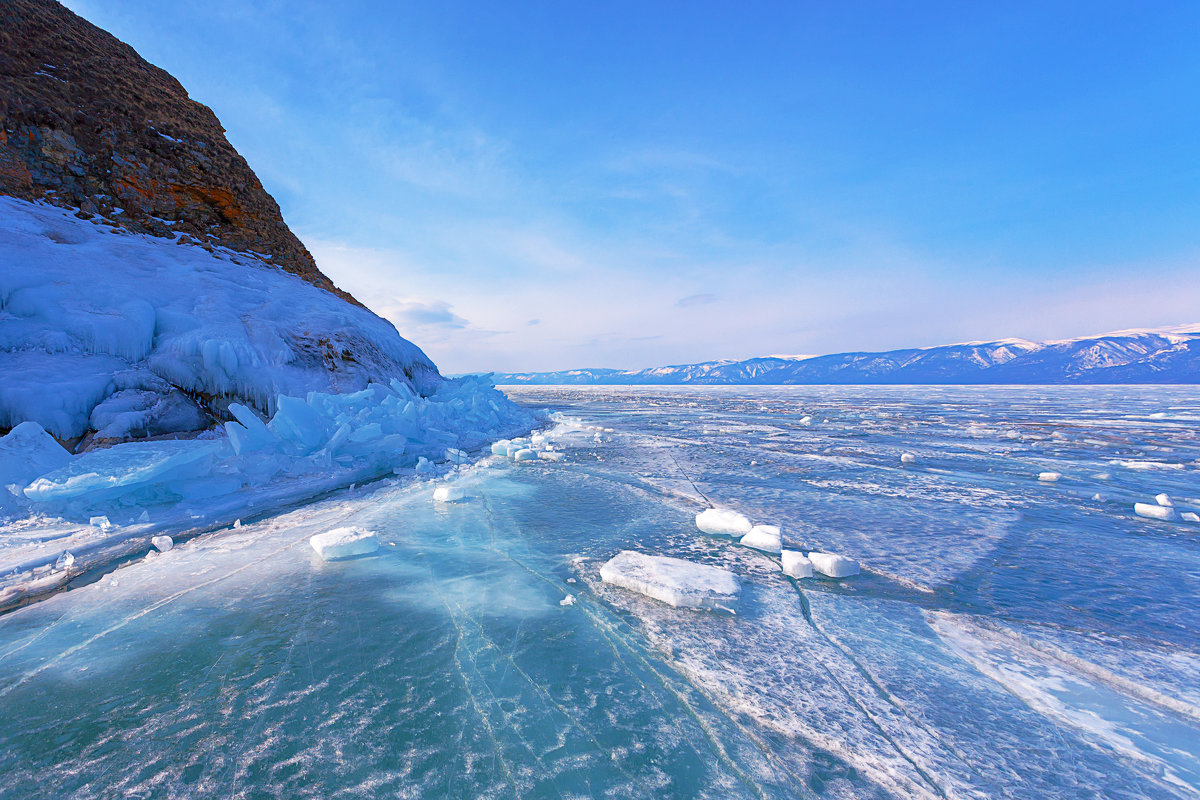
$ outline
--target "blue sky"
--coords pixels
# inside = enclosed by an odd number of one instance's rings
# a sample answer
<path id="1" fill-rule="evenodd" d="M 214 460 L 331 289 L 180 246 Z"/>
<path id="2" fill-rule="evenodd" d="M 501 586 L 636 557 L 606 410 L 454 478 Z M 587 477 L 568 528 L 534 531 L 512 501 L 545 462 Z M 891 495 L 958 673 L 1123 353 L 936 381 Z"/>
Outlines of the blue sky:
<path id="1" fill-rule="evenodd" d="M 1200 320 L 1200 3 L 666 3 L 302 2 L 71 0 L 67 5 L 178 77 L 194 98 L 212 107 L 325 272 L 427 350 L 445 371 L 633 367 L 770 354 L 893 348 L 1012 336 L 1043 339 Z"/>

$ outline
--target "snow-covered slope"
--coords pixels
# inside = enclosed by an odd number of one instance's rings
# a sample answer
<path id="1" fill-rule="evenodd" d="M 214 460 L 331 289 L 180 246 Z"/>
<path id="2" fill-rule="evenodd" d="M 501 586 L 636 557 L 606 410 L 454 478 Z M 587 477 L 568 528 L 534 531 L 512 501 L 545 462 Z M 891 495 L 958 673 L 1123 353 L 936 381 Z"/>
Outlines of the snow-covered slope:
<path id="1" fill-rule="evenodd" d="M 248 254 L 173 243 L 171 239 L 133 234 L 79 218 L 66 209 L 0 196 L 0 427 L 0 431 L 31 419 L 62 440 L 93 432 L 98 439 L 118 439 L 204 429 L 227 417 L 226 408 L 233 400 L 273 414 L 276 395 L 304 396 L 309 392 L 351 392 L 396 379 L 427 395 L 442 381 L 431 361 L 383 319 Z"/>
<path id="2" fill-rule="evenodd" d="M 631 371 L 592 369 L 559 372 L 496 374 L 497 384 L 990 384 L 1127 383 L 1200 383 L 1200 323 L 1161 329 L 1136 329 L 1073 339 L 1037 343 L 1021 339 L 965 343 L 873 353 L 857 352 L 810 357 L 771 357 L 734 361 L 717 361 Z"/>

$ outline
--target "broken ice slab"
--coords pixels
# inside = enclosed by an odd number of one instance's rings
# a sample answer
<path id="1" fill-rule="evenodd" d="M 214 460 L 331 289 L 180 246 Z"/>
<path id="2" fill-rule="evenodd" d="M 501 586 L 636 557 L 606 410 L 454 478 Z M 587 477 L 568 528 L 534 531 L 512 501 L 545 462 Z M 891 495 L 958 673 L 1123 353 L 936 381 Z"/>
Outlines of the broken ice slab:
<path id="1" fill-rule="evenodd" d="M 1173 507 L 1174 505 L 1169 495 L 1161 493 L 1155 496 L 1155 500 L 1158 505 L 1164 507 Z"/>
<path id="2" fill-rule="evenodd" d="M 442 486 L 435 489 L 433 496 L 434 502 L 456 502 L 464 499 L 466 496 L 465 490 L 461 487 L 457 486 Z"/>
<path id="3" fill-rule="evenodd" d="M 901 455 L 900 459 L 902 463 L 914 463 L 917 459 L 916 455 L 910 452 L 906 452 Z"/>
<path id="4" fill-rule="evenodd" d="M 561 461 L 565 458 L 565 453 L 554 451 L 543 451 L 538 453 L 538 459 L 556 462 Z"/>
<path id="5" fill-rule="evenodd" d="M 507 456 L 508 452 L 508 447 L 510 443 L 508 440 L 499 440 L 491 445 L 491 453 L 494 455 Z"/>
<path id="6" fill-rule="evenodd" d="M 1180 514 L 1180 518 L 1185 521 L 1195 523 L 1200 523 L 1200 515 L 1194 512 L 1183 512 Z"/>
<path id="7" fill-rule="evenodd" d="M 151 543 L 159 552 L 165 552 L 173 548 L 174 544 L 173 539 L 167 535 L 152 536 Z"/>
<path id="8" fill-rule="evenodd" d="M 808 578 L 813 577 L 813 564 L 801 551 L 782 550 L 781 555 L 783 572 L 788 575 L 795 578 Z"/>
<path id="9" fill-rule="evenodd" d="M 752 526 L 748 518 L 739 512 L 727 509 L 709 508 L 697 515 L 695 521 L 697 528 L 705 533 L 719 535 L 744 536 L 751 531 Z"/>
<path id="10" fill-rule="evenodd" d="M 754 525 L 751 529 L 740 541 L 742 545 L 772 553 L 781 553 L 781 535 L 780 530 L 777 526 L 767 525 Z"/>
<path id="11" fill-rule="evenodd" d="M 1062 477 L 1061 473 L 1055 472 L 1040 472 L 1038 478 L 1039 481 L 1048 482 L 1057 482 Z"/>
<path id="12" fill-rule="evenodd" d="M 1173 521 L 1177 519 L 1177 513 L 1173 507 L 1163 506 L 1158 504 L 1140 503 L 1134 503 L 1134 511 L 1136 515 L 1146 518 L 1168 521 Z"/>
<path id="13" fill-rule="evenodd" d="M 816 571 L 829 577 L 840 578 L 858 574 L 860 570 L 858 562 L 845 556 L 820 552 L 809 552 L 807 557 Z"/>
<path id="14" fill-rule="evenodd" d="M 378 550 L 378 540 L 374 532 L 354 527 L 344 527 L 311 536 L 309 540 L 310 544 L 320 557 L 325 560 L 331 560 L 369 554 Z"/>
<path id="15" fill-rule="evenodd" d="M 532 449 L 524 448 L 515 452 L 513 456 L 514 461 L 520 462 L 538 460 L 538 453 Z"/>
<path id="16" fill-rule="evenodd" d="M 611 559 L 600 568 L 600 576 L 605 582 L 643 594 L 676 607 L 708 609 L 729 608 L 737 602 L 740 591 L 739 579 L 727 570 L 671 557 L 655 556 L 626 550 Z"/>

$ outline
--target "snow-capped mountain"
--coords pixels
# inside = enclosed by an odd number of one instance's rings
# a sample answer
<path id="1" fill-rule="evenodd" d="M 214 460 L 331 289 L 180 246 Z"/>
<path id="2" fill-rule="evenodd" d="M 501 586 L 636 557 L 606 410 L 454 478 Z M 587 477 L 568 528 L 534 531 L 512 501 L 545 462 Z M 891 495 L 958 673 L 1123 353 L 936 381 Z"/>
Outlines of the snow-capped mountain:
<path id="1" fill-rule="evenodd" d="M 854 352 L 817 356 L 774 356 L 737 361 L 718 361 L 635 370 L 587 369 L 556 372 L 499 374 L 494 377 L 500 384 L 761 384 L 945 384 L 1200 383 L 1200 323 L 1169 328 L 1124 330 L 1113 333 L 1037 343 L 1019 338 L 877 352 Z"/>

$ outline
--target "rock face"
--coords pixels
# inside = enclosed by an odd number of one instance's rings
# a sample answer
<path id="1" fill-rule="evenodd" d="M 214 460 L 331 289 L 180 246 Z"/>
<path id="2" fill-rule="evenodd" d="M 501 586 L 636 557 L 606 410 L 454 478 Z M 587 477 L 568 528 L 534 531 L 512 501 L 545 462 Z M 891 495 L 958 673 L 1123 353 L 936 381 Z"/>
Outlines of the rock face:
<path id="1" fill-rule="evenodd" d="M 219 245 L 240 251 L 253 251 L 287 271 L 357 304 L 320 272 L 309 252 L 285 224 L 278 206 L 243 159 L 227 141 L 219 121 L 209 108 L 190 99 L 182 86 L 172 76 L 142 59 L 132 48 L 51 0 L 3 0 L 0 4 L 0 194 L 80 208 L 82 215 L 99 215 L 121 227 L 137 232 L 165 236 L 180 233 L 204 248 Z"/>

